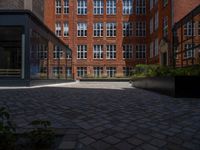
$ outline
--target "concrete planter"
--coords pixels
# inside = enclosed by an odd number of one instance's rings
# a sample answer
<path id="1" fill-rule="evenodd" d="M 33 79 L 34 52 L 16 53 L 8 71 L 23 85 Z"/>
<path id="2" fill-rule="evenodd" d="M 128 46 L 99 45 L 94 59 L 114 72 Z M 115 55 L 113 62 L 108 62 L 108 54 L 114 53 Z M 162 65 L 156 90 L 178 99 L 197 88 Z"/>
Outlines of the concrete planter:
<path id="1" fill-rule="evenodd" d="M 198 76 L 178 76 L 174 77 L 153 77 L 138 79 L 133 81 L 132 85 L 135 87 L 153 91 L 167 95 L 175 97 L 197 98 L 200 98 L 200 87 L 199 89 L 200 83 L 200 77 Z"/>

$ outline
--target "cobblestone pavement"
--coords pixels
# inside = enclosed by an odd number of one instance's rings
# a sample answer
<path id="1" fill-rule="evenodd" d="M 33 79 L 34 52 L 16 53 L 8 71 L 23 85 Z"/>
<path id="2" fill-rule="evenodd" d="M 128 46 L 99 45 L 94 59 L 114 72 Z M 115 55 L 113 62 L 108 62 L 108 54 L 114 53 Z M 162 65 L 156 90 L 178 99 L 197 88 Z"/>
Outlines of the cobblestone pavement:
<path id="1" fill-rule="evenodd" d="M 68 85 L 24 89 L 14 89 L 0 90 L 0 106 L 5 106 L 10 110 L 12 118 L 19 127 L 26 127 L 29 122 L 35 119 L 48 119 L 55 128 L 67 128 L 64 139 L 59 149 L 94 150 L 179 150 L 200 150 L 200 99 L 177 99 L 155 93 L 133 88 L 131 88 L 130 84 L 125 82 L 110 82 L 106 83 L 90 82 L 83 82 Z"/>

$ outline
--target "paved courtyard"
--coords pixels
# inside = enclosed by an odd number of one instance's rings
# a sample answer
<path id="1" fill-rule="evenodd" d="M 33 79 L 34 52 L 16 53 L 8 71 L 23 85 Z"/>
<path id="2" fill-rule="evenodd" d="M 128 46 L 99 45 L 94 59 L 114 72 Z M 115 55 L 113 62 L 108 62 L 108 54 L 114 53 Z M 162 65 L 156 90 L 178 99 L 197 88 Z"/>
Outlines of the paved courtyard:
<path id="1" fill-rule="evenodd" d="M 27 124 L 36 119 L 45 119 L 51 121 L 53 127 L 66 129 L 64 140 L 60 147 L 78 150 L 200 150 L 200 99 L 177 99 L 147 91 L 139 89 L 132 88 L 128 82 L 82 82 L 57 86 L 53 86 L 21 89 L 0 89 L 0 106 L 6 106 L 11 113 L 13 121 L 16 123 L 19 128 L 23 128 L 27 127 Z"/>

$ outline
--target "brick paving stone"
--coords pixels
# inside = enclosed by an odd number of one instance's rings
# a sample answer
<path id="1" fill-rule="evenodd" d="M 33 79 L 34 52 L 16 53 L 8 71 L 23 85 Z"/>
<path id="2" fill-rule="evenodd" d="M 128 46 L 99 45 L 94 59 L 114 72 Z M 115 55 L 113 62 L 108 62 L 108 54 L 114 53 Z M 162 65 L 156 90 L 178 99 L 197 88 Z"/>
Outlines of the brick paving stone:
<path id="1" fill-rule="evenodd" d="M 90 145 L 96 150 L 105 150 L 112 145 L 106 143 L 102 141 L 98 141 Z"/>
<path id="2" fill-rule="evenodd" d="M 128 139 L 127 138 L 128 143 L 132 144 L 137 146 L 143 144 L 145 142 L 137 138 L 133 137 Z"/>
<path id="3" fill-rule="evenodd" d="M 151 144 L 158 147 L 162 147 L 167 144 L 167 142 L 163 140 L 156 139 L 152 139 L 154 140 L 150 141 L 150 145 Z"/>
<path id="4" fill-rule="evenodd" d="M 143 150 L 160 150 L 158 148 L 149 144 L 144 144 L 141 146 Z"/>
<path id="5" fill-rule="evenodd" d="M 59 146 L 58 150 L 70 150 L 75 149 L 76 143 L 77 142 L 67 141 L 63 141 Z"/>
<path id="6" fill-rule="evenodd" d="M 112 144 L 116 144 L 120 142 L 120 140 L 119 139 L 112 136 L 107 136 L 109 137 L 103 138 L 103 142 L 104 141 L 107 143 Z"/>
<path id="7" fill-rule="evenodd" d="M 149 141 L 153 138 L 152 137 L 146 134 L 137 134 L 136 137 L 145 141 Z"/>
<path id="8" fill-rule="evenodd" d="M 135 147 L 131 145 L 126 142 L 122 142 L 120 143 L 119 143 L 116 145 L 115 146 L 117 149 L 122 150 L 130 150 L 134 148 Z"/>
<path id="9" fill-rule="evenodd" d="M 80 142 L 86 145 L 88 145 L 95 142 L 96 141 L 92 138 L 90 137 L 86 137 L 82 139 L 80 139 Z"/>

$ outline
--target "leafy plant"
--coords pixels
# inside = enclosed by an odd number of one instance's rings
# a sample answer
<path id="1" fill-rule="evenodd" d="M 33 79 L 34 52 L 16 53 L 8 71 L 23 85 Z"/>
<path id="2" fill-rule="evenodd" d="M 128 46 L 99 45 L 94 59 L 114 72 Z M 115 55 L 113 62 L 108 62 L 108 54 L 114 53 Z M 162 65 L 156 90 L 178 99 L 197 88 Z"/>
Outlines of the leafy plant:
<path id="1" fill-rule="evenodd" d="M 15 148 L 16 137 L 15 136 L 15 128 L 11 121 L 10 120 L 10 115 L 8 111 L 7 112 L 6 108 L 2 107 L 1 109 L 0 107 L 0 150 L 14 150 Z"/>
<path id="2" fill-rule="evenodd" d="M 31 144 L 32 142 L 33 147 L 38 148 L 44 148 L 51 147 L 54 139 L 55 138 L 55 134 L 51 128 L 51 123 L 49 121 L 39 120 L 34 120 L 36 121 L 32 121 L 30 125 L 32 125 L 34 127 L 33 130 L 28 133 L 28 137 L 29 137 Z"/>

